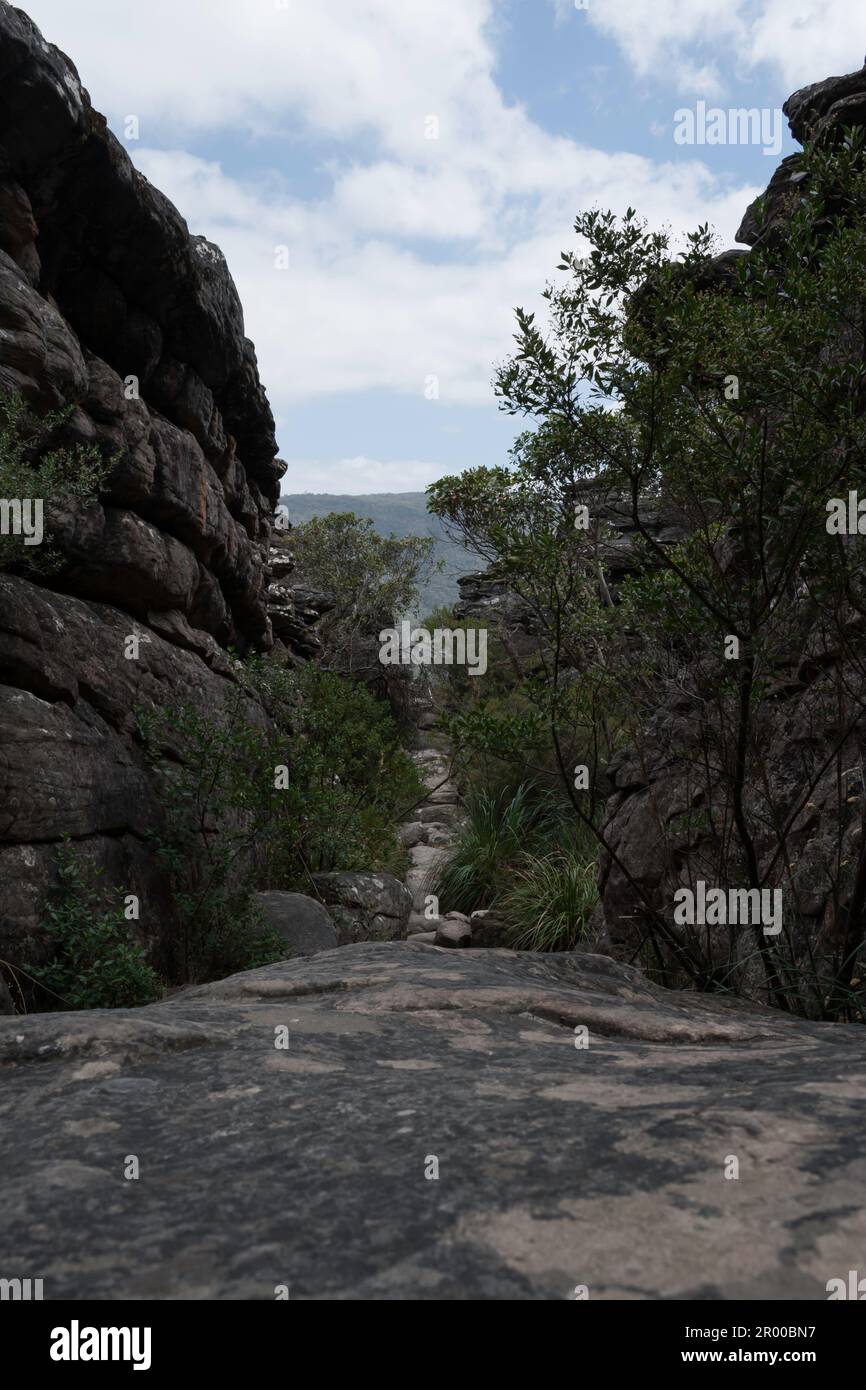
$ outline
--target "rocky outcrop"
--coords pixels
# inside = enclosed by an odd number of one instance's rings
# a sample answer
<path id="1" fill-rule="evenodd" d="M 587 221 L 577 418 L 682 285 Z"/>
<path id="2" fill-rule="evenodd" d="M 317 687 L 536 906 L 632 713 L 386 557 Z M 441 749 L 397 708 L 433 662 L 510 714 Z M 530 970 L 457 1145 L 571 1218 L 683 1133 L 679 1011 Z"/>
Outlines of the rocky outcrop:
<path id="1" fill-rule="evenodd" d="M 273 641 L 267 607 L 268 549 L 280 474 L 273 425 L 237 293 L 220 249 L 190 230 L 174 206 L 141 175 L 91 104 L 72 63 L 42 37 L 26 14 L 3 4 L 0 18 L 0 390 L 20 392 L 37 415 L 64 407 L 69 413 L 57 443 L 95 446 L 112 467 L 98 501 L 45 498 L 49 539 L 63 566 L 38 586 L 21 576 L 0 578 L 0 772 L 2 895 L 0 903 L 0 958 L 19 960 L 35 950 L 40 897 L 50 881 L 53 847 L 66 832 L 79 840 L 111 883 L 141 894 L 144 936 L 171 929 L 172 912 L 145 837 L 160 824 L 160 797 L 135 736 L 134 713 L 138 705 L 192 703 L 213 712 L 232 687 L 226 647 L 268 649 Z M 136 633 L 141 654 L 130 658 L 124 643 Z"/>
<path id="2" fill-rule="evenodd" d="M 662 502 L 646 499 L 639 502 L 636 520 L 628 502 L 606 490 L 598 480 L 589 480 L 575 492 L 575 500 L 587 505 L 593 524 L 599 526 L 599 553 L 606 585 L 614 598 L 623 580 L 647 565 L 646 549 L 640 549 L 640 536 L 646 532 L 658 546 L 679 544 L 689 532 L 682 517 Z M 482 624 L 489 624 L 504 633 L 514 655 L 524 658 L 533 653 L 544 630 L 543 622 L 527 601 L 513 591 L 504 578 L 493 568 L 461 577 L 457 580 L 460 596 L 454 610 L 457 620 L 470 619 Z"/>
<path id="3" fill-rule="evenodd" d="M 802 155 L 793 154 L 782 161 L 764 193 L 749 206 L 736 233 L 736 240 L 754 247 L 763 241 L 782 236 L 802 197 L 807 176 L 802 166 Z"/>
<path id="4" fill-rule="evenodd" d="M 822 145 L 838 143 L 846 127 L 866 125 L 866 67 L 844 76 L 829 78 L 799 90 L 790 96 L 783 106 L 793 138 L 802 144 L 811 139 Z M 801 200 L 808 194 L 808 178 L 801 153 L 794 153 L 783 160 L 773 175 L 765 192 L 750 205 L 736 234 L 736 240 L 753 247 L 772 238 L 783 238 L 787 227 Z"/>
<path id="5" fill-rule="evenodd" d="M 322 616 L 336 607 L 336 599 L 333 595 L 305 585 L 294 585 L 289 582 L 296 566 L 289 545 L 283 542 L 271 545 L 269 561 L 270 583 L 268 599 L 268 613 L 276 642 L 283 644 L 291 655 L 301 661 L 313 660 L 321 656 L 323 649 L 322 642 L 315 629 Z"/>
<path id="6" fill-rule="evenodd" d="M 816 981 L 826 961 L 850 958 L 848 917 L 862 832 L 863 762 L 866 738 L 857 668 L 835 681 L 841 653 L 838 632 L 816 630 L 803 651 L 792 652 L 773 680 L 770 709 L 760 729 L 761 780 L 744 792 L 744 812 L 753 827 L 759 881 L 777 885 L 784 864 L 785 940 L 793 960 L 801 967 L 805 993 L 814 992 L 816 1010 L 824 1003 Z M 720 812 L 726 795 L 708 769 L 713 760 L 695 737 L 704 715 L 692 704 L 684 690 L 666 701 L 650 720 L 641 749 L 625 748 L 607 769 L 614 788 L 604 814 L 607 851 L 599 859 L 603 925 L 598 939 L 601 945 L 640 949 L 648 917 L 654 912 L 670 919 L 675 890 L 716 881 L 717 866 L 725 861 L 729 831 Z M 866 73 L 866 69 L 806 87 L 789 98 L 784 107 L 794 138 L 834 142 L 847 125 L 866 125 Z M 785 237 L 791 219 L 808 190 L 800 153 L 781 161 L 764 195 L 749 207 L 737 236 L 754 247 Z M 706 929 L 706 947 L 715 964 L 729 961 L 728 928 L 718 925 Z M 748 985 L 761 982 L 752 941 L 746 941 L 739 966 Z M 845 631 L 853 646 L 863 642 L 863 614 L 850 614 Z M 827 227 L 834 213 L 831 196 L 824 205 Z M 784 827 L 784 854 L 778 831 Z"/>
<path id="7" fill-rule="evenodd" d="M 570 1300 L 581 1285 L 590 1299 L 827 1299 L 827 1281 L 862 1267 L 862 1127 L 866 1067 L 861 1028 L 809 1024 L 718 997 L 673 994 L 648 984 L 639 971 L 594 955 L 451 951 L 409 942 L 355 946 L 238 975 L 145 1008 L 0 1020 L 0 1167 L 4 1173 L 4 1275 L 40 1273 L 46 1299 L 273 1299 L 279 1285 L 297 1299 Z M 126 1181 L 129 1154 L 138 1159 L 139 1181 Z"/>
<path id="8" fill-rule="evenodd" d="M 330 912 L 336 926 L 338 942 L 342 945 L 370 941 L 388 941 L 404 938 L 411 908 L 411 897 L 402 883 L 390 873 L 332 871 L 313 874 L 312 881 L 317 893 Z"/>
<path id="9" fill-rule="evenodd" d="M 802 144 L 811 139 L 821 140 L 835 135 L 846 127 L 866 125 L 866 67 L 843 76 L 831 77 L 798 90 L 788 98 L 783 107 L 793 138 Z"/>

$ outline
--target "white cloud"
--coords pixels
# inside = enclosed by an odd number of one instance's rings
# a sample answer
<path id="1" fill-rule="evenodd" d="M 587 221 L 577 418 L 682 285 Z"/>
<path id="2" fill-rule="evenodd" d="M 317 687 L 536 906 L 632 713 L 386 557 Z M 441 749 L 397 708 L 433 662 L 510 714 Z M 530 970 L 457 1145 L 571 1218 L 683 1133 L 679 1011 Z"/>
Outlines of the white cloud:
<path id="1" fill-rule="evenodd" d="M 95 103 L 120 128 L 125 114 L 139 115 L 142 143 L 130 146 L 138 166 L 176 203 L 193 228 L 221 244 L 239 289 L 275 414 L 285 419 L 293 402 L 376 389 L 423 397 L 428 378 L 437 376 L 441 402 L 490 405 L 493 364 L 511 352 L 514 305 L 536 306 L 581 208 L 636 206 L 650 222 L 683 231 L 709 219 L 729 245 L 746 204 L 760 190 L 735 186 L 699 162 L 660 163 L 630 154 L 595 150 L 541 129 L 520 105 L 507 104 L 495 80 L 494 24 L 500 12 L 497 0 L 292 0 L 159 0 L 119 7 L 114 0 L 24 0 L 47 37 L 72 54 Z M 642 73 L 664 66 L 669 45 L 682 43 L 681 66 L 700 84 L 712 81 L 706 57 L 686 52 L 691 39 L 734 40 L 742 31 L 737 0 L 727 9 L 713 0 L 593 1 L 579 22 L 605 23 Z M 435 465 L 358 458 L 328 464 L 328 488 L 377 490 L 423 485 Z M 316 194 L 296 194 L 287 169 L 263 168 L 261 159 L 278 160 L 281 140 L 291 168 L 326 141 L 329 163 L 317 169 Z M 249 140 L 249 171 L 231 178 L 216 160 L 193 153 L 204 138 L 211 152 L 227 137 Z M 289 246 L 290 269 L 275 268 L 274 247 Z M 424 138 L 430 115 L 438 119 L 438 139 Z"/>
<path id="2" fill-rule="evenodd" d="M 462 126 L 467 87 L 485 100 L 496 95 L 490 74 L 493 57 L 484 29 L 494 10 L 494 0 L 285 0 L 148 0 L 144 3 L 117 5 L 117 0 L 28 0 L 26 8 L 50 40 L 72 55 L 97 104 L 115 119 L 126 112 L 140 115 L 143 137 L 168 130 L 176 137 L 196 130 L 246 127 L 274 134 L 299 119 L 312 128 L 342 137 L 373 134 L 391 149 L 409 151 L 424 141 L 424 116 L 437 112 L 454 137 L 468 133 Z"/>
<path id="3" fill-rule="evenodd" d="M 226 176 L 218 165 L 180 152 L 140 151 L 137 165 L 182 208 L 192 227 L 217 241 L 225 252 L 244 304 L 247 330 L 256 343 L 260 368 L 276 410 L 301 399 L 382 388 L 423 398 L 428 377 L 437 376 L 440 401 L 463 404 L 490 404 L 493 363 L 510 352 L 514 305 L 536 307 L 580 206 L 638 207 L 651 223 L 684 231 L 707 219 L 717 223 L 729 244 L 745 206 L 758 189 L 726 189 L 699 161 L 660 166 L 635 155 L 607 155 L 573 146 L 551 164 L 548 184 L 541 178 L 538 195 L 522 204 L 506 190 L 493 193 L 479 215 L 478 242 L 498 246 L 495 253 L 479 254 L 475 244 L 455 259 L 437 259 L 387 237 L 375 221 L 381 212 L 374 177 L 370 184 L 373 206 L 348 222 L 344 190 L 338 181 L 331 199 L 310 204 L 284 196 L 276 199 Z M 434 178 L 421 192 L 412 170 L 406 171 L 407 188 L 414 196 L 430 198 L 431 225 L 442 193 Z M 274 247 L 289 247 L 289 269 L 276 269 Z M 517 183 L 540 178 L 537 166 L 532 172 L 516 170 Z M 397 178 L 392 197 L 402 196 Z M 508 235 L 499 223 L 511 223 Z"/>
<path id="4" fill-rule="evenodd" d="M 862 0 L 764 0 L 752 17 L 749 32 L 749 50 L 751 62 L 768 62 L 781 72 L 786 93 L 829 76 L 848 73 L 861 67 L 866 45 L 866 18 Z"/>
<path id="5" fill-rule="evenodd" d="M 594 27 L 616 41 L 638 75 L 669 83 L 673 74 L 682 88 L 710 99 L 719 96 L 726 84 L 724 75 L 743 74 L 764 63 L 777 73 L 784 96 L 800 86 L 861 67 L 865 37 L 863 0 L 697 0 L 591 0 L 585 16 Z"/>
<path id="6" fill-rule="evenodd" d="M 325 492 L 331 494 L 359 495 L 369 493 L 422 491 L 433 481 L 451 471 L 440 465 L 414 460 L 383 461 L 360 456 L 327 461 L 290 459 L 281 485 L 284 494 L 304 492 Z"/>

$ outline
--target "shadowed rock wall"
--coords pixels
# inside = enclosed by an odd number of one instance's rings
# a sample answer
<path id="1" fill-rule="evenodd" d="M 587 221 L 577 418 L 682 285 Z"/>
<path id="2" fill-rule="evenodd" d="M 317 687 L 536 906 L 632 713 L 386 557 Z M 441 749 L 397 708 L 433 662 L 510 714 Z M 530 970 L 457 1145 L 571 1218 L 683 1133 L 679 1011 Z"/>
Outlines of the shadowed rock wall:
<path id="1" fill-rule="evenodd" d="M 30 953 L 57 840 L 69 832 L 106 871 L 106 879 L 142 896 L 142 930 L 155 932 L 158 920 L 171 929 L 172 911 L 144 837 L 160 823 L 160 798 L 135 736 L 135 707 L 189 702 L 213 711 L 229 689 L 231 666 L 224 649 L 268 649 L 273 642 L 268 612 L 268 547 L 283 465 L 276 456 L 273 418 L 260 379 L 237 292 L 219 247 L 190 232 L 178 210 L 136 170 L 82 87 L 72 62 L 44 39 L 26 15 L 4 4 L 0 6 L 0 390 L 20 392 L 36 414 L 70 407 L 63 443 L 96 445 L 114 463 L 99 502 L 45 500 L 49 541 L 63 556 L 63 567 L 40 584 L 10 574 L 0 578 L 0 957 L 20 961 Z M 138 659 L 125 656 L 125 640 L 134 631 L 141 638 Z"/>

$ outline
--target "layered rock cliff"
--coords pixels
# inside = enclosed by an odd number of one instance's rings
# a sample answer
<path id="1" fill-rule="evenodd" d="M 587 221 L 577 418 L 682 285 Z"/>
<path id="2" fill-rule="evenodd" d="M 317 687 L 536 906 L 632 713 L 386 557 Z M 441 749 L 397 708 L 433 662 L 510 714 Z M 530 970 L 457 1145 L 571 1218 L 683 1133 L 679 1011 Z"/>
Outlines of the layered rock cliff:
<path id="1" fill-rule="evenodd" d="M 137 740 L 134 715 L 138 705 L 219 707 L 233 678 L 227 650 L 268 649 L 274 643 L 268 612 L 268 550 L 280 476 L 273 422 L 234 284 L 219 247 L 191 233 L 177 209 L 141 175 L 92 105 L 72 62 L 44 39 L 26 14 L 3 4 L 0 13 L 0 391 L 20 393 L 37 416 L 65 407 L 64 445 L 95 445 L 112 467 L 98 501 L 45 499 L 50 542 L 62 555 L 62 567 L 38 583 L 12 573 L 0 578 L 0 957 L 17 963 L 36 952 L 40 909 L 60 836 L 72 835 L 113 882 L 140 896 L 142 932 L 172 931 L 172 908 L 146 838 L 160 824 L 160 795 Z M 130 659 L 128 636 L 138 634 L 138 655 Z"/>
<path id="2" fill-rule="evenodd" d="M 866 745 L 861 683 L 856 667 L 845 675 L 845 641 L 862 648 L 866 626 L 862 612 L 850 612 L 843 632 L 818 624 L 804 650 L 789 651 L 784 668 L 777 672 L 772 697 L 772 714 L 762 746 L 763 775 L 774 792 L 774 819 L 767 817 L 756 841 L 759 872 L 770 874 L 784 847 L 793 926 L 789 932 L 792 953 L 806 973 L 830 957 L 845 958 L 863 934 L 854 920 L 855 880 L 863 829 L 864 760 Z M 648 905 L 664 913 L 676 889 L 703 876 L 712 881 L 712 865 L 719 862 L 722 837 L 716 825 L 697 834 L 693 826 L 714 794 L 713 777 L 694 779 L 698 745 L 696 711 L 686 697 L 669 700 L 656 711 L 642 749 L 622 749 L 608 770 L 615 788 L 606 808 L 605 832 L 612 854 L 601 854 L 602 943 L 635 947 Z M 839 144 L 846 128 L 866 125 L 866 69 L 845 76 L 827 79 L 794 93 L 783 106 L 794 138 L 826 147 Z M 809 176 L 798 153 L 781 162 L 764 194 L 748 209 L 736 236 L 752 247 L 783 237 L 801 201 L 809 195 Z M 737 258 L 750 254 L 737 249 L 716 257 L 704 277 L 704 285 L 723 292 Z M 851 329 L 840 330 L 838 343 L 828 343 L 828 352 L 860 356 L 860 343 Z M 751 809 L 759 824 L 764 785 L 755 789 Z M 827 228 L 839 210 L 829 198 L 822 223 Z"/>

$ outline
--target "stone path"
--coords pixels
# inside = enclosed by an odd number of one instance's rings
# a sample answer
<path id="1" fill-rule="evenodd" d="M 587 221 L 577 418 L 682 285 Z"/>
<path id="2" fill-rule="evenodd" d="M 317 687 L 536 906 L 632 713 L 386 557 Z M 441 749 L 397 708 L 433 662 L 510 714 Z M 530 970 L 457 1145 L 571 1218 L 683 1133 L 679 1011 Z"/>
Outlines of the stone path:
<path id="1" fill-rule="evenodd" d="M 461 803 L 458 789 L 451 775 L 450 752 L 444 739 L 428 731 L 429 744 L 410 753 L 430 794 L 412 813 L 412 818 L 400 827 L 400 839 L 409 851 L 411 864 L 404 880 L 413 897 L 413 907 L 408 926 L 408 934 L 429 933 L 436 930 L 437 921 L 424 915 L 425 899 L 431 892 L 437 871 L 448 857 L 461 816 Z"/>

